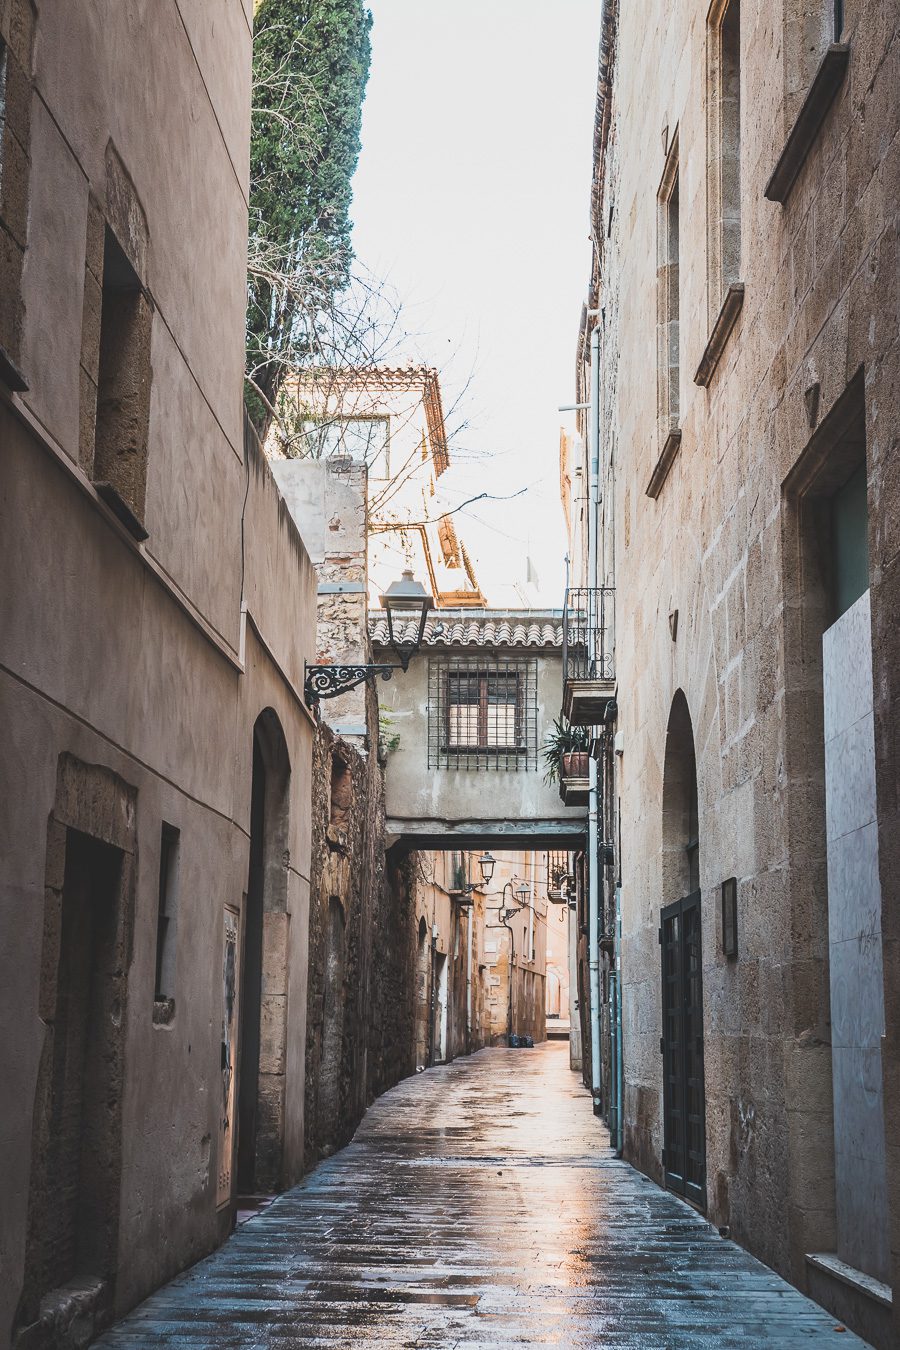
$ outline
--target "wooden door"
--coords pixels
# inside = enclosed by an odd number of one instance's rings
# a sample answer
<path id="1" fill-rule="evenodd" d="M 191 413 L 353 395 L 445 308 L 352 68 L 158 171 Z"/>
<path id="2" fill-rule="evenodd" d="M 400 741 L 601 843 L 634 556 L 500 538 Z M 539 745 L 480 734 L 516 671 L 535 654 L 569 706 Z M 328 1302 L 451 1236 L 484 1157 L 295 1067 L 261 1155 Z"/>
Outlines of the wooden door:
<path id="1" fill-rule="evenodd" d="M 666 1185 L 704 1209 L 706 1204 L 705 1147 L 705 1106 L 703 1042 L 701 897 L 699 890 L 663 909 L 661 917 L 662 980 L 664 1119 L 664 1146 L 663 1161 Z"/>

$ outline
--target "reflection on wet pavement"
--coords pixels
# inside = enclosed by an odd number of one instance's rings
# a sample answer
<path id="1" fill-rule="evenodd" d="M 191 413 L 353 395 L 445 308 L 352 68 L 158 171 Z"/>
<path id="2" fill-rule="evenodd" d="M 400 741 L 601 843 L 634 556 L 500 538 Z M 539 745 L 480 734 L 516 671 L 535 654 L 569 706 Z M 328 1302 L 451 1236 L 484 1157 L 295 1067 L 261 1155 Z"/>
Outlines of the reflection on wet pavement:
<path id="1" fill-rule="evenodd" d="M 568 1046 L 557 1040 L 530 1050 L 491 1049 L 408 1079 L 373 1105 L 352 1143 L 236 1232 L 225 1246 L 153 1296 L 98 1343 L 110 1350 L 146 1350 L 158 1346 L 287 1350 L 300 1346 L 483 1347 L 523 1345 L 647 1350 L 818 1345 L 859 1348 L 864 1343 L 733 1243 L 726 1241 L 693 1210 L 614 1157 L 581 1084 L 568 1069 Z"/>

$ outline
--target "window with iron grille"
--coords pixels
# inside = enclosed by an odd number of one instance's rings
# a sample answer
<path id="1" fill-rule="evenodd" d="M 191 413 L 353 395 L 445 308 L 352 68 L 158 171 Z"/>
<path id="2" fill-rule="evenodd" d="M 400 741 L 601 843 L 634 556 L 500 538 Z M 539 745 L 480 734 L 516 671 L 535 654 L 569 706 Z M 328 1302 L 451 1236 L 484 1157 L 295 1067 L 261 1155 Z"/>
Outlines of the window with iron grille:
<path id="1" fill-rule="evenodd" d="M 467 770 L 498 769 L 510 771 L 537 769 L 537 661 L 533 658 L 505 661 L 476 658 L 432 659 L 429 663 L 429 722 L 428 767 L 458 768 Z"/>

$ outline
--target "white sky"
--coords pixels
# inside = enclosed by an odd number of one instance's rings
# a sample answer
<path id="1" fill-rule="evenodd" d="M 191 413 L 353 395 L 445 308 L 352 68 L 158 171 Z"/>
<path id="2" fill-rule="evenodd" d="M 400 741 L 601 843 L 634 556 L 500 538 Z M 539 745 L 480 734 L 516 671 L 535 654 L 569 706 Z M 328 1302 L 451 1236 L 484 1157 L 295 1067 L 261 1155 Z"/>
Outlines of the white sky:
<path id="1" fill-rule="evenodd" d="M 589 190 L 601 0 L 368 0 L 374 16 L 371 71 L 363 114 L 363 149 L 354 185 L 354 248 L 362 264 L 387 280 L 404 302 L 406 328 L 413 336 L 398 353 L 439 367 L 450 431 L 463 416 L 469 423 L 451 446 L 452 469 L 440 480 L 448 506 L 484 490 L 501 495 L 528 488 L 516 501 L 481 502 L 454 517 L 490 603 L 516 604 L 510 586 L 525 579 L 525 557 L 530 553 L 541 581 L 540 603 L 559 608 L 563 599 L 565 541 L 558 492 L 558 428 L 573 421 L 556 408 L 574 401 L 574 357 L 579 316 L 589 277 Z M 469 376 L 471 381 L 455 414 L 450 412 Z"/>

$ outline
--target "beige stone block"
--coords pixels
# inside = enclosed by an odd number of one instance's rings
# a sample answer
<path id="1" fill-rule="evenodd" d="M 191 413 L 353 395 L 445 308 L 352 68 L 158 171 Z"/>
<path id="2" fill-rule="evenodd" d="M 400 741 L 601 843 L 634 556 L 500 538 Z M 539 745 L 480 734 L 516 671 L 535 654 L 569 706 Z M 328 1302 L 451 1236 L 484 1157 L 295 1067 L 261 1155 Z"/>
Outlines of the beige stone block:
<path id="1" fill-rule="evenodd" d="M 59 890 L 64 886 L 67 837 L 67 831 L 66 827 L 51 817 L 48 827 L 47 836 L 47 848 L 45 866 L 45 886 Z"/>
<path id="2" fill-rule="evenodd" d="M 792 1110 L 788 1112 L 788 1168 L 790 1193 L 802 1207 L 827 1208 L 834 1189 L 833 1122 L 830 1107 L 826 1111 Z"/>
<path id="3" fill-rule="evenodd" d="M 38 1015 L 42 1020 L 52 1023 L 56 1016 L 58 979 L 62 922 L 62 887 L 56 888 L 48 885 L 44 892 L 43 935 L 41 955 L 41 969 L 38 995 Z"/>
<path id="4" fill-rule="evenodd" d="M 27 154 L 7 123 L 2 140 L 2 198 L 0 202 L 0 212 L 5 225 L 21 248 L 26 248 L 29 177 L 30 168 Z"/>
<path id="5" fill-rule="evenodd" d="M 99 370 L 102 300 L 101 286 L 91 271 L 86 267 L 85 273 L 81 345 L 81 366 L 89 376 L 95 387 L 99 377 Z"/>
<path id="6" fill-rule="evenodd" d="M 147 269 L 148 230 L 143 208 L 137 196 L 134 185 L 112 142 L 107 145 L 106 158 L 106 217 L 119 243 L 139 278 L 146 282 Z"/>
<path id="7" fill-rule="evenodd" d="M 79 409 L 79 461 L 82 468 L 89 477 L 93 475 L 93 471 L 97 401 L 97 385 L 84 368 L 80 366 L 79 371 L 80 390 Z"/>
<path id="8" fill-rule="evenodd" d="M 793 960 L 790 993 L 790 1004 L 796 1035 L 806 1042 L 830 1044 L 830 1024 L 829 1009 L 830 995 L 827 960 L 823 956 Z M 785 1030 L 790 1034 L 790 1026 L 786 1024 Z"/>
<path id="9" fill-rule="evenodd" d="M 271 1075 L 261 1070 L 257 1100 L 258 1105 L 255 1179 L 258 1186 L 266 1191 L 280 1188 L 285 1126 L 285 1079 L 283 1074 Z"/>
<path id="10" fill-rule="evenodd" d="M 23 310 L 21 294 L 21 284 L 23 257 L 23 249 L 0 223 L 0 344 L 15 362 L 18 358 L 22 334 Z"/>
<path id="11" fill-rule="evenodd" d="M 827 1044 L 819 1043 L 810 1038 L 796 1037 L 786 1039 L 784 1046 L 785 1103 L 788 1111 L 801 1117 L 809 1113 L 829 1114 L 832 1109 L 831 1047 Z M 798 1120 L 798 1127 L 802 1127 L 802 1120 Z"/>
<path id="12" fill-rule="evenodd" d="M 277 995 L 286 995 L 287 988 L 290 921 L 290 915 L 283 912 L 266 912 L 263 921 L 262 967 L 262 992 L 264 996 Z"/>
<path id="13" fill-rule="evenodd" d="M 151 384 L 152 371 L 150 361 L 152 311 L 144 294 L 135 294 L 126 302 L 104 312 L 103 321 L 94 477 L 112 484 L 140 522 L 144 520 Z"/>
<path id="14" fill-rule="evenodd" d="M 895 339 L 897 306 L 900 302 L 900 283 L 896 270 L 900 262 L 896 232 L 889 227 L 875 243 L 850 288 L 847 346 L 847 369 L 851 372 L 863 365 L 870 369 L 877 364 L 881 354 Z M 867 424 L 871 427 L 878 424 L 867 409 Z M 883 422 L 877 429 L 882 436 L 890 436 Z"/>
<path id="15" fill-rule="evenodd" d="M 31 125 L 31 105 L 33 94 L 31 81 L 27 73 L 29 63 L 17 56 L 11 45 L 7 55 L 6 90 L 6 120 L 7 128 L 19 142 L 22 148 L 27 152 L 29 146 Z M 6 167 L 4 162 L 4 176 Z"/>
<path id="16" fill-rule="evenodd" d="M 9 0 L 8 21 L 8 42 L 10 51 L 24 71 L 30 70 L 34 28 L 34 12 L 31 0 Z"/>
<path id="17" fill-rule="evenodd" d="M 86 229 L 85 264 L 98 283 L 102 285 L 104 256 L 105 232 L 105 221 L 102 209 L 92 194 L 88 200 Z"/>
<path id="18" fill-rule="evenodd" d="M 260 1004 L 260 1056 L 259 1063 L 260 1075 L 283 1075 L 285 1071 L 286 1057 L 286 1031 L 287 999 L 285 995 L 263 995 Z"/>

